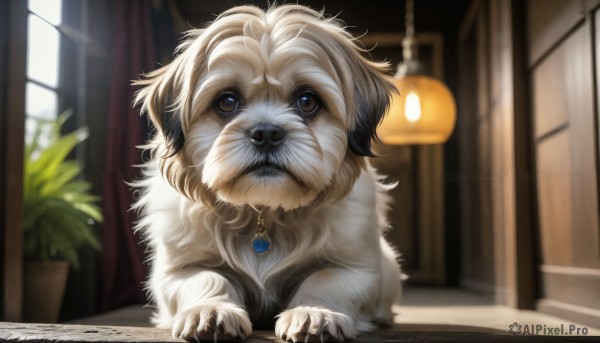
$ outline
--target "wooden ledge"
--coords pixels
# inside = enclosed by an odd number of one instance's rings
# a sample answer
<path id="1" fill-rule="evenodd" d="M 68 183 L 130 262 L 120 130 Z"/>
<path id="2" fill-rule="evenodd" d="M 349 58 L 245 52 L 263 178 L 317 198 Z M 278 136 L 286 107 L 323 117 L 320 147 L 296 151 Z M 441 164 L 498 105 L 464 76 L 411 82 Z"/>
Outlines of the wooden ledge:
<path id="1" fill-rule="evenodd" d="M 172 338 L 169 331 L 153 328 L 137 327 L 75 325 L 49 324 L 35 324 L 0 322 L 0 342 L 38 342 L 42 343 L 59 342 L 134 342 L 138 343 L 147 342 L 183 342 L 185 341 Z M 582 336 L 516 336 L 505 334 L 478 332 L 450 331 L 404 331 L 401 324 L 386 330 L 382 330 L 367 334 L 363 334 L 358 337 L 357 342 L 372 343 L 395 342 L 428 343 L 467 342 L 598 342 L 598 337 Z M 274 335 L 272 331 L 257 331 L 244 342 L 251 343 L 280 342 Z"/>

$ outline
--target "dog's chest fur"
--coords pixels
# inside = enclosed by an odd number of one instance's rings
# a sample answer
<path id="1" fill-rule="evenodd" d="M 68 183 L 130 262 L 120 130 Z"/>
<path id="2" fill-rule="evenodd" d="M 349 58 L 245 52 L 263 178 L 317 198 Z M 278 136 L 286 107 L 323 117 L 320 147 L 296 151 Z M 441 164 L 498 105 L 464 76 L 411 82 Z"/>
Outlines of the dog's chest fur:
<path id="1" fill-rule="evenodd" d="M 272 242 L 270 252 L 260 255 L 253 251 L 251 243 L 257 229 L 258 212 L 249 207 L 229 207 L 209 208 L 200 203 L 189 200 L 177 192 L 163 180 L 158 171 L 150 169 L 146 171 L 154 176 L 144 180 L 146 191 L 143 196 L 154 200 L 141 199 L 145 214 L 139 224 L 156 254 L 153 263 L 165 266 L 169 269 L 201 267 L 217 271 L 231 281 L 242 294 L 254 323 L 272 324 L 273 316 L 281 312 L 305 278 L 319 269 L 342 265 L 365 269 L 370 269 L 377 265 L 378 256 L 376 251 L 368 248 L 377 244 L 381 233 L 377 225 L 378 217 L 373 205 L 378 197 L 373 176 L 365 171 L 350 193 L 342 201 L 316 209 L 291 211 L 263 211 L 263 217 Z"/>
<path id="2" fill-rule="evenodd" d="M 259 270 L 253 270 L 237 271 L 232 269 L 228 266 L 217 268 L 223 276 L 227 277 L 237 290 L 241 291 L 245 300 L 245 306 L 248 311 L 255 328 L 272 328 L 277 314 L 281 313 L 287 306 L 299 287 L 306 278 L 317 270 L 331 266 L 325 262 L 314 260 L 297 263 L 288 267 L 287 269 L 278 271 L 272 270 L 273 273 L 268 280 L 262 280 L 263 284 L 257 284 L 254 279 L 262 270 L 274 269 L 274 265 L 265 263 L 261 267 L 261 260 L 254 265 L 259 265 Z M 262 259 L 265 255 L 258 257 Z"/>
<path id="3" fill-rule="evenodd" d="M 200 211 L 201 215 L 193 208 L 198 205 L 192 205 L 188 212 L 196 218 L 182 221 L 190 235 L 188 239 L 171 246 L 173 260 L 178 258 L 177 264 L 184 267 L 204 267 L 216 270 L 234 285 L 236 290 L 242 292 L 246 307 L 255 326 L 272 327 L 274 317 L 284 309 L 303 280 L 317 270 L 336 265 L 335 259 L 329 256 L 328 242 L 324 237 L 332 237 L 330 223 L 322 217 L 322 213 L 277 213 L 265 214 L 265 224 L 272 241 L 270 250 L 264 254 L 257 254 L 252 248 L 251 243 L 257 229 L 257 213 L 250 208 L 236 209 L 226 209 L 219 213 L 208 211 Z"/>

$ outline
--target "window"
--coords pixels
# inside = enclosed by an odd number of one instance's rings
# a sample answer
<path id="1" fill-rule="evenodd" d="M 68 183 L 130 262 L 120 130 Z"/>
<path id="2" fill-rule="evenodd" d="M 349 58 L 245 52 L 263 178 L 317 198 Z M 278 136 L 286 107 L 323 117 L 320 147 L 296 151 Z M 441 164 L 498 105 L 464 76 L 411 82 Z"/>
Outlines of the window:
<path id="1" fill-rule="evenodd" d="M 28 18 L 27 59 L 26 108 L 26 135 L 30 135 L 33 131 L 36 120 L 53 119 L 58 115 L 61 93 L 60 70 L 60 58 L 61 44 L 63 33 L 59 30 L 62 22 L 62 0 L 28 0 L 28 7 L 29 11 Z"/>

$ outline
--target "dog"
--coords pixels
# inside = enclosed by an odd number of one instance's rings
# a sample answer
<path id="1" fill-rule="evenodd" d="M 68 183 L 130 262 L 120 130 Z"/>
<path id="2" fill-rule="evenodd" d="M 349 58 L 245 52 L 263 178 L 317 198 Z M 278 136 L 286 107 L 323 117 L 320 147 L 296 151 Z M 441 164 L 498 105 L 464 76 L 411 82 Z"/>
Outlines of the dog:
<path id="1" fill-rule="evenodd" d="M 157 327 L 171 330 L 173 337 L 196 341 L 246 339 L 255 327 L 274 328 L 276 336 L 287 341 L 341 341 L 354 339 L 358 334 L 393 322 L 392 304 L 399 300 L 401 272 L 396 251 L 383 239 L 389 185 L 384 185 L 366 157 L 373 155 L 371 143 L 395 91 L 385 63 L 372 62 L 364 56 L 366 52 L 337 19 L 300 5 L 288 4 L 263 10 L 252 6 L 235 7 L 221 14 L 205 28 L 188 31 L 171 63 L 145 75 L 134 83 L 139 87 L 134 102 L 151 120 L 157 132 L 145 147 L 153 156 L 143 165 L 143 178 L 136 183 L 140 193 L 133 207 L 141 213 L 137 227 L 149 245 L 151 272 L 146 286 L 157 309 L 152 319 Z"/>

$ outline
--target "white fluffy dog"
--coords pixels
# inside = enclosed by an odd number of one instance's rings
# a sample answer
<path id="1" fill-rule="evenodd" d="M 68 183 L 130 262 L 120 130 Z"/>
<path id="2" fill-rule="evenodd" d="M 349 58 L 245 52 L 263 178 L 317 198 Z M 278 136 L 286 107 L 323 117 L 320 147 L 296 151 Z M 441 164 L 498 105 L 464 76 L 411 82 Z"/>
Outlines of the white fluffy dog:
<path id="1" fill-rule="evenodd" d="M 272 325 L 277 336 L 288 341 L 353 339 L 358 332 L 372 330 L 375 324 L 392 323 L 391 305 L 400 295 L 400 272 L 394 252 L 382 237 L 385 226 L 386 190 L 365 157 L 371 155 L 371 139 L 388 106 L 394 87 L 384 72 L 388 65 L 369 61 L 339 21 L 300 5 L 284 5 L 266 10 L 248 6 L 234 8 L 222 14 L 208 28 L 190 31 L 172 63 L 144 76 L 136 100 L 151 119 L 158 132 L 148 146 L 153 152 L 153 159 L 144 166 L 145 178 L 137 184 L 143 190 L 135 207 L 142 212 L 139 227 L 150 245 L 152 266 L 148 286 L 157 310 L 153 319 L 158 327 L 171 329 L 173 336 L 191 340 L 243 339 L 252 333 L 252 326 Z"/>

